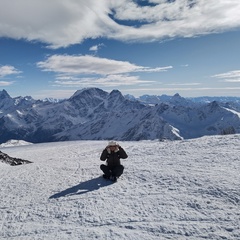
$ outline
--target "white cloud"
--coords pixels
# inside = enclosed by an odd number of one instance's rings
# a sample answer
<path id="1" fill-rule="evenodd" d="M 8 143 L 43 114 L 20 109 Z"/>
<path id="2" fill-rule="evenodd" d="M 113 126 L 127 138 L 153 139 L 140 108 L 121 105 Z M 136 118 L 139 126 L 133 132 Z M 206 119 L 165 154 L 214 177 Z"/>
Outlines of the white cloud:
<path id="1" fill-rule="evenodd" d="M 126 61 L 118 61 L 110 59 L 97 57 L 88 55 L 84 56 L 80 55 L 54 55 L 47 58 L 46 61 L 38 62 L 36 65 L 44 71 L 48 71 L 56 73 L 56 80 L 54 83 L 54 85 L 77 87 L 92 86 L 111 86 L 130 85 L 142 83 L 149 83 L 153 81 L 143 80 L 138 76 L 136 74 L 141 72 L 145 72 L 149 73 L 154 72 L 163 72 L 168 70 L 172 68 L 172 66 L 160 67 L 153 68 L 140 66 L 130 63 Z"/>
<path id="2" fill-rule="evenodd" d="M 147 83 L 151 84 L 155 82 L 154 81 L 142 80 L 137 76 L 131 76 L 127 74 L 123 75 L 119 74 L 117 75 L 111 75 L 100 77 L 85 77 L 81 78 L 67 77 L 68 78 L 59 76 L 55 82 L 54 80 L 54 86 L 58 86 L 79 87 L 94 87 L 105 86 L 109 87 L 126 86 L 138 84 Z"/>
<path id="3" fill-rule="evenodd" d="M 214 78 L 224 79 L 221 81 L 228 82 L 234 82 L 232 83 L 240 82 L 240 70 L 236 70 L 234 71 L 230 71 L 228 72 L 215 75 L 211 76 Z"/>
<path id="4" fill-rule="evenodd" d="M 36 40 L 44 42 L 48 44 L 53 48 L 64 47 L 81 42 L 85 39 L 103 37 L 127 41 L 131 40 L 138 41 L 157 41 L 165 38 L 182 37 L 193 37 L 198 35 L 224 31 L 235 28 L 240 27 L 240 0 L 234 0 L 229 1 L 223 0 L 214 1 L 198 0 L 193 1 L 185 0 L 169 1 L 159 0 L 152 0 L 150 6 L 143 6 L 137 5 L 137 1 L 129 0 L 103 0 L 99 1 L 93 0 L 50 0 L 38 0 L 34 1 L 28 0 L 0 0 L 0 37 L 8 37 L 17 39 L 21 38 L 29 40 Z"/>
<path id="5" fill-rule="evenodd" d="M 104 46 L 104 44 L 100 43 L 102 44 L 95 45 L 89 48 L 90 51 L 94 51 L 95 52 L 99 51 L 102 46 Z"/>
<path id="6" fill-rule="evenodd" d="M 239 78 L 235 79 L 237 78 L 233 79 L 225 79 L 224 83 L 225 82 L 236 83 L 240 83 L 240 76 Z"/>
<path id="7" fill-rule="evenodd" d="M 173 86 L 194 86 L 201 85 L 201 83 L 196 83 L 192 82 L 194 83 L 176 83 L 166 84 L 164 85 Z"/>
<path id="8" fill-rule="evenodd" d="M 87 74 L 102 75 L 108 75 L 128 73 L 137 72 L 158 72 L 165 71 L 172 68 L 172 66 L 152 68 L 140 66 L 131 63 L 126 61 L 120 61 L 104 58 L 97 57 L 88 55 L 83 56 L 81 55 L 51 55 L 46 61 L 38 62 L 37 65 L 38 67 L 43 69 L 43 71 L 50 71 L 55 72 L 60 74 L 71 75 Z"/>
<path id="9" fill-rule="evenodd" d="M 3 66 L 0 66 L 0 78 L 6 77 L 6 76 L 14 74 L 18 74 L 22 72 L 18 70 L 15 68 L 15 67 L 7 65 Z"/>
<path id="10" fill-rule="evenodd" d="M 106 5 L 104 2 L 92 0 L 84 1 L 86 0 L 50 0 L 52 1 L 44 0 L 38 0 L 34 1 L 28 0 L 14 0 L 10 1 L 6 0 L 0 0 L 0 36 L 5 37 L 9 37 L 18 39 L 23 38 L 29 40 L 36 40 L 44 42 L 50 45 L 54 48 L 63 47 L 78 43 L 87 38 L 95 38 L 105 34 L 105 23 L 106 13 L 108 10 Z"/>
<path id="11" fill-rule="evenodd" d="M 0 86 L 3 87 L 8 86 L 13 84 L 13 82 L 1 81 L 0 82 Z"/>
<path id="12" fill-rule="evenodd" d="M 98 51 L 98 45 L 95 45 L 89 48 L 91 49 L 88 50 L 93 51 Z"/>

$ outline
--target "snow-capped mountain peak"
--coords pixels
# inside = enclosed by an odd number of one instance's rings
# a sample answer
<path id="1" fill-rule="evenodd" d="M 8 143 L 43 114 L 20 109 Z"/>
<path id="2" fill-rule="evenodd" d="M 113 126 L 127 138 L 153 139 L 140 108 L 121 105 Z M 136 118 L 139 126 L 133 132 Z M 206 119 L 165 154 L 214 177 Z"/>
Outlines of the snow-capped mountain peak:
<path id="1" fill-rule="evenodd" d="M 11 98 L 4 89 L 0 94 L 0 129 L 0 144 L 10 139 L 23 140 L 29 142 L 46 142 L 50 141 L 88 139 L 88 140 L 101 139 L 131 140 L 168 139 L 172 140 L 194 138 L 209 135 L 221 134 L 227 132 L 236 133 L 240 133 L 240 120 L 239 115 L 235 114 L 240 108 L 236 104 L 223 104 L 215 101 L 208 103 L 196 103 L 177 94 L 169 98 L 164 95 L 162 99 L 155 96 L 145 96 L 145 100 L 158 101 L 156 104 L 147 104 L 136 99 L 132 100 L 123 96 L 119 90 L 114 90 L 109 93 L 101 89 L 95 88 L 85 88 L 74 93 L 72 97 L 59 102 L 37 101 L 29 97 L 25 97 Z"/>
<path id="2" fill-rule="evenodd" d="M 106 91 L 105 93 L 103 90 L 96 88 L 85 88 L 80 90 L 79 90 L 74 93 L 73 96 L 70 97 L 70 101 L 72 99 L 90 98 L 101 97 L 102 95 L 106 95 Z"/>
<path id="3" fill-rule="evenodd" d="M 8 94 L 6 90 L 2 89 L 4 90 L 0 91 L 0 98 L 1 102 L 2 100 L 7 98 L 10 99 L 11 98 L 9 94 Z"/>

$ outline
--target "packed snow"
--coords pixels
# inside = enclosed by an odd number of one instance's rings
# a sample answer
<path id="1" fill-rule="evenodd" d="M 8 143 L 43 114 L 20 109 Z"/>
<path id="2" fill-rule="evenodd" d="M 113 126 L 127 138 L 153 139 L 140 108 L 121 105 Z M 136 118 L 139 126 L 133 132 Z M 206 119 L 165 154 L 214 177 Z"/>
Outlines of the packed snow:
<path id="1" fill-rule="evenodd" d="M 32 143 L 22 140 L 17 140 L 14 139 L 10 140 L 4 143 L 0 144 L 0 147 L 10 147 L 17 146 L 28 145 L 32 144 Z"/>
<path id="2" fill-rule="evenodd" d="M 240 135 L 233 135 L 204 137 L 190 140 L 170 141 L 161 141 L 118 142 L 130 156 L 121 162 L 125 167 L 125 171 L 116 183 L 103 179 L 99 167 L 102 163 L 99 158 L 107 143 L 106 141 L 75 141 L 37 144 L 0 148 L 1 151 L 11 156 L 28 160 L 34 163 L 14 167 L 0 162 L 0 180 L 1 184 L 0 201 L 0 239 L 33 240 L 93 239 L 114 240 L 144 239 L 149 240 L 154 239 L 189 239 L 193 240 L 202 239 L 240 239 L 240 177 L 239 173 L 240 161 Z"/>

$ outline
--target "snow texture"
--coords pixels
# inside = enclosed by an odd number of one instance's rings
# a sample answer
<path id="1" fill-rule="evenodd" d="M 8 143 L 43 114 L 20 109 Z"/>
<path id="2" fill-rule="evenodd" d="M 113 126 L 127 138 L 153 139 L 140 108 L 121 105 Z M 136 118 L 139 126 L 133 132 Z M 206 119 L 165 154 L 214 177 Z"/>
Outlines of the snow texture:
<path id="1" fill-rule="evenodd" d="M 1 184 L 0 201 L 0 239 L 29 240 L 88 239 L 119 240 L 140 239 L 155 240 L 176 239 L 181 240 L 189 239 L 193 240 L 204 239 L 240 239 L 240 183 L 239 168 L 240 134 L 221 136 L 209 136 L 191 140 L 169 141 L 159 141 L 119 142 L 129 155 L 128 159 L 122 160 L 125 170 L 123 174 L 116 183 L 104 180 L 101 176 L 99 156 L 108 142 L 104 141 L 76 141 L 34 144 L 25 146 L 17 146 L 0 149 L 13 157 L 27 159 L 34 163 L 18 166 L 10 166 L 6 164 L 0 163 L 0 180 Z"/>

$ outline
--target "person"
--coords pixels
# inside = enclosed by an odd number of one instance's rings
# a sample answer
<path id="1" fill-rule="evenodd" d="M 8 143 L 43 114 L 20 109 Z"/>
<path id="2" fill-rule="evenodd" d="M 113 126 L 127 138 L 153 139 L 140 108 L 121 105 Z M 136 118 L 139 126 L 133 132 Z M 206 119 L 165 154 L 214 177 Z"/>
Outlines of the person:
<path id="1" fill-rule="evenodd" d="M 103 172 L 104 173 L 103 176 L 105 179 L 110 179 L 114 181 L 116 181 L 122 174 L 125 166 L 121 165 L 120 159 L 126 159 L 128 156 L 124 149 L 120 146 L 118 145 L 116 141 L 110 141 L 107 146 L 103 151 L 100 157 L 101 162 L 106 160 L 106 165 L 101 163 L 100 168 Z"/>

